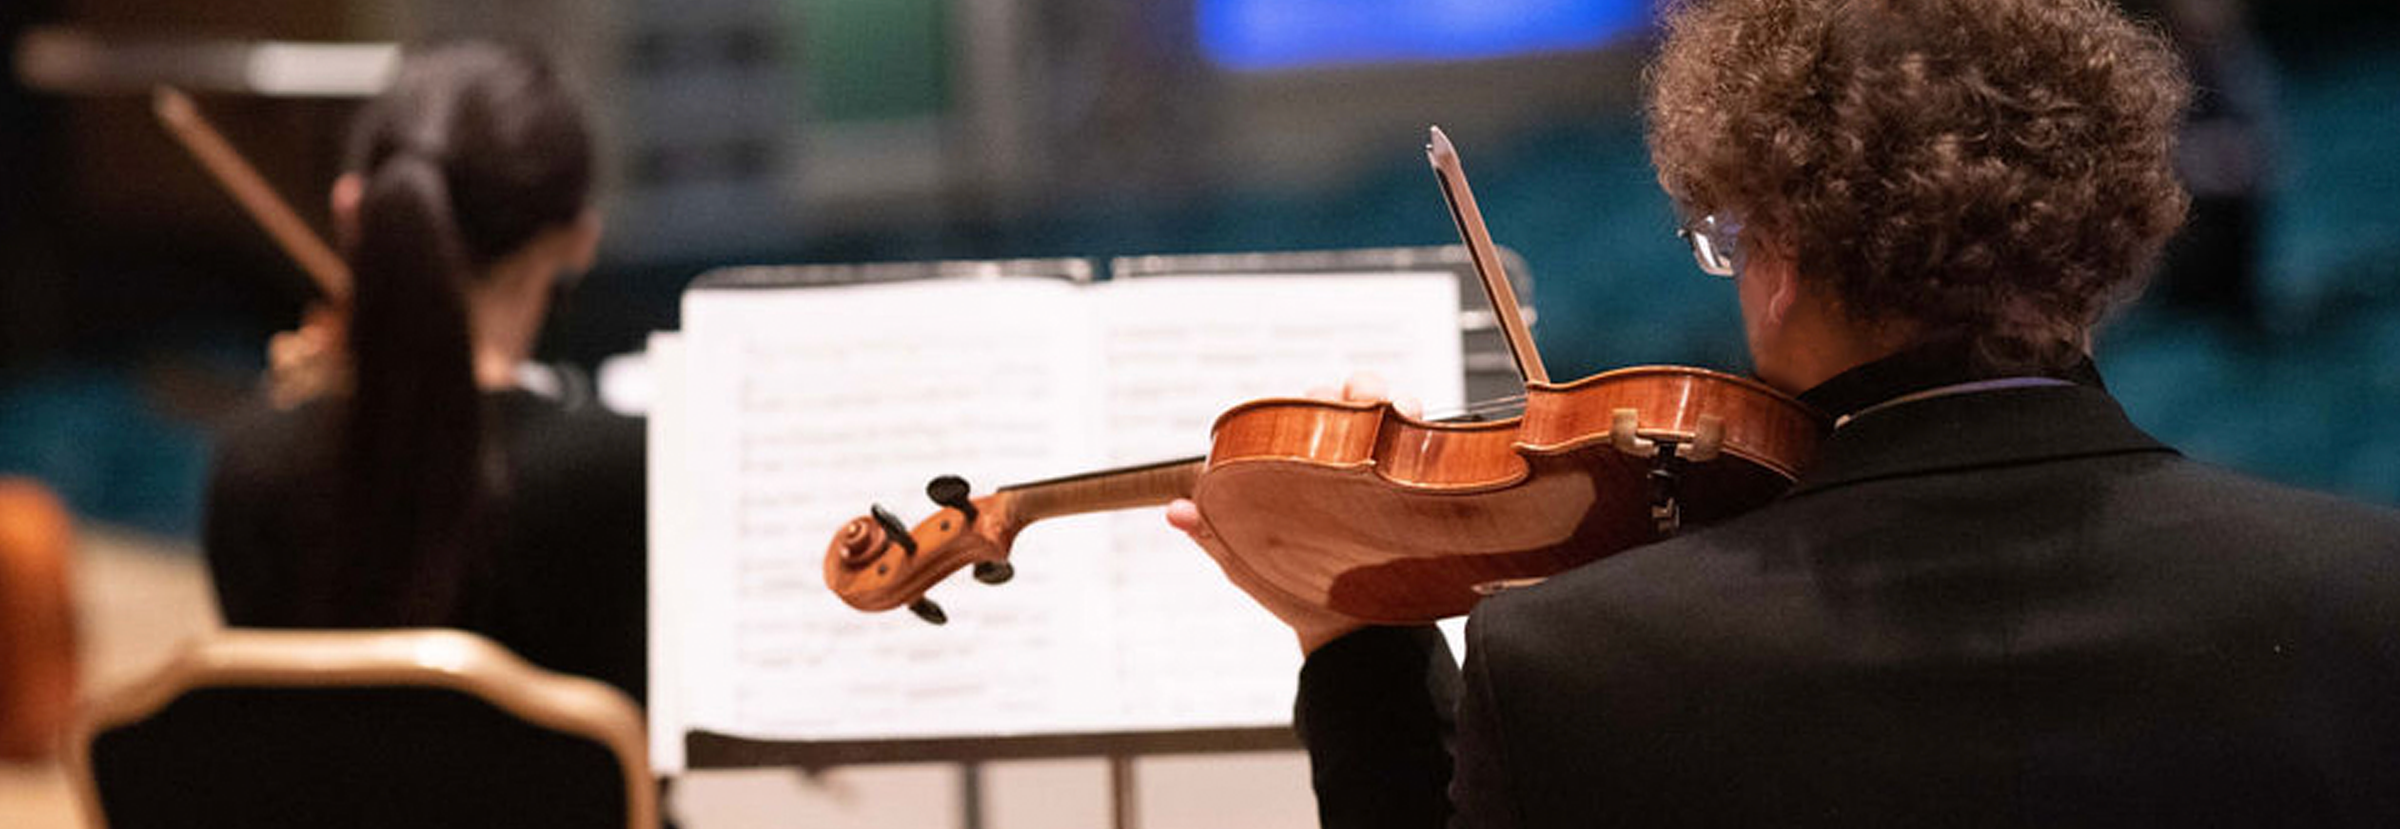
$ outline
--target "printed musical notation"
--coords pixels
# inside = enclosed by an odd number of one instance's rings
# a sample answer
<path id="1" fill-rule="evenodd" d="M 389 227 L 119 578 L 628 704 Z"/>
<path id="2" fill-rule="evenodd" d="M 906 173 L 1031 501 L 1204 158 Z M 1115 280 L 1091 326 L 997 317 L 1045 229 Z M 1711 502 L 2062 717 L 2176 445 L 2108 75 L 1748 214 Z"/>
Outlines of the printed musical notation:
<path id="1" fill-rule="evenodd" d="M 841 523 L 879 501 L 911 521 L 931 511 L 921 492 L 933 475 L 962 474 L 977 490 L 1095 468 L 1205 453 L 1209 423 L 1224 408 L 1253 397 L 1295 394 L 1366 369 L 1440 407 L 1457 405 L 1461 382 L 1455 274 L 1149 277 L 1091 286 L 1040 278 L 926 281 L 857 286 L 693 291 L 686 298 L 681 339 L 656 354 L 663 393 L 653 416 L 653 750 L 663 767 L 679 765 L 678 735 L 691 728 L 779 741 L 1185 729 L 1286 722 L 1298 656 L 1289 633 L 1225 582 L 1209 560 L 1148 510 L 1043 521 L 1018 539 L 1016 580 L 995 588 L 959 578 L 934 590 L 953 621 L 937 629 L 905 613 L 859 614 L 833 596 L 820 579 L 825 546 Z"/>

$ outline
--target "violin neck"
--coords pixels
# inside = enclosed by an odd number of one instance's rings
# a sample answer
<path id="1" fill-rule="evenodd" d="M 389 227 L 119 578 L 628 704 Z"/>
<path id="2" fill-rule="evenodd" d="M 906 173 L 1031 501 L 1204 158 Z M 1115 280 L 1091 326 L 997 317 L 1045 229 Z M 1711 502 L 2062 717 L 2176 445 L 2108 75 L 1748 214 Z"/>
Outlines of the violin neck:
<path id="1" fill-rule="evenodd" d="M 1189 458 L 1135 467 L 1102 471 L 1005 487 L 994 494 L 1007 499 L 1009 522 L 1018 527 L 1047 518 L 1164 504 L 1176 498 L 1187 497 L 1205 464 L 1205 458 Z"/>

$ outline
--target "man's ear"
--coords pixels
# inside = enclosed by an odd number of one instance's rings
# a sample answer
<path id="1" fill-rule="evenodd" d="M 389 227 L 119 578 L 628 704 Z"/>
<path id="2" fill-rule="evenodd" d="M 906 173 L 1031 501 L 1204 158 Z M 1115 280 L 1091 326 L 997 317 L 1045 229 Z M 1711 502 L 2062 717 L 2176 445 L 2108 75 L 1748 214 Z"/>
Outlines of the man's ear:
<path id="1" fill-rule="evenodd" d="M 332 220 L 338 239 L 345 243 L 356 238 L 358 227 L 358 212 L 363 199 L 364 179 L 358 172 L 346 172 L 337 177 L 329 192 L 329 205 Z"/>
<path id="2" fill-rule="evenodd" d="M 1740 278 L 1760 280 L 1758 288 L 1766 299 L 1763 309 L 1763 322 L 1778 329 L 1788 322 L 1793 308 L 1799 299 L 1802 289 L 1793 258 L 1769 246 L 1763 246 L 1762 250 L 1757 251 L 1745 262 Z"/>

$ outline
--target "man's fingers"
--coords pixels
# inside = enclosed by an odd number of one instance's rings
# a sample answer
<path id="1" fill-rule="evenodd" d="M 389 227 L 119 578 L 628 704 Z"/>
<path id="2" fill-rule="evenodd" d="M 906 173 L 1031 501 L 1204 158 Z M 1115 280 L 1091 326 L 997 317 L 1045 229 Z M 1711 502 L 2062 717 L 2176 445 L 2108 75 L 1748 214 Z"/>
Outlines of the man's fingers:
<path id="1" fill-rule="evenodd" d="M 1205 526 L 1196 504 L 1188 499 L 1176 499 L 1167 505 L 1165 513 L 1168 524 L 1196 539 L 1205 532 Z"/>
<path id="2" fill-rule="evenodd" d="M 1373 373 L 1364 371 L 1351 375 L 1342 387 L 1342 399 L 1350 401 L 1372 402 L 1386 400 L 1389 394 L 1388 385 L 1382 377 Z"/>
<path id="3" fill-rule="evenodd" d="M 1403 414 L 1413 418 L 1422 417 L 1423 409 L 1421 400 L 1413 397 L 1392 397 L 1387 382 L 1379 375 L 1372 372 L 1361 371 L 1352 375 L 1340 386 L 1318 386 L 1310 388 L 1305 395 L 1311 399 L 1358 403 L 1389 402 Z"/>

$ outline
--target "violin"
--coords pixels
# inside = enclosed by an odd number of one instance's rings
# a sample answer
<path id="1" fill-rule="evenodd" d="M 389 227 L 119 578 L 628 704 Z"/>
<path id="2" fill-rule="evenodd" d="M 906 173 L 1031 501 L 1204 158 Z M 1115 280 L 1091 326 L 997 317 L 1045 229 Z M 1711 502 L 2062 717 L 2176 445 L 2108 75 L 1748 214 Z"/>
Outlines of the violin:
<path id="1" fill-rule="evenodd" d="M 874 612 L 904 606 L 937 625 L 947 617 L 924 593 L 949 575 L 968 567 L 986 584 L 1009 580 L 1014 536 L 1035 521 L 1074 514 L 1157 505 L 1185 496 L 1195 501 L 1227 568 L 1297 601 L 1368 624 L 1416 624 L 1465 613 L 1482 597 L 1670 536 L 1684 525 L 1714 522 L 1763 505 L 1785 491 L 1813 458 L 1827 425 L 1813 409 L 1759 382 L 1697 367 L 1649 366 L 1618 369 L 1560 385 L 1548 381 L 1451 142 L 1434 127 L 1427 156 L 1526 382 L 1521 415 L 1493 420 L 1437 421 L 1408 416 L 1390 404 L 1277 398 L 1242 403 L 1216 418 L 1208 456 L 1009 486 L 977 498 L 955 475 L 935 478 L 926 493 L 942 509 L 911 528 L 879 505 L 842 526 L 828 545 L 823 567 L 826 584 L 853 608 Z"/>

